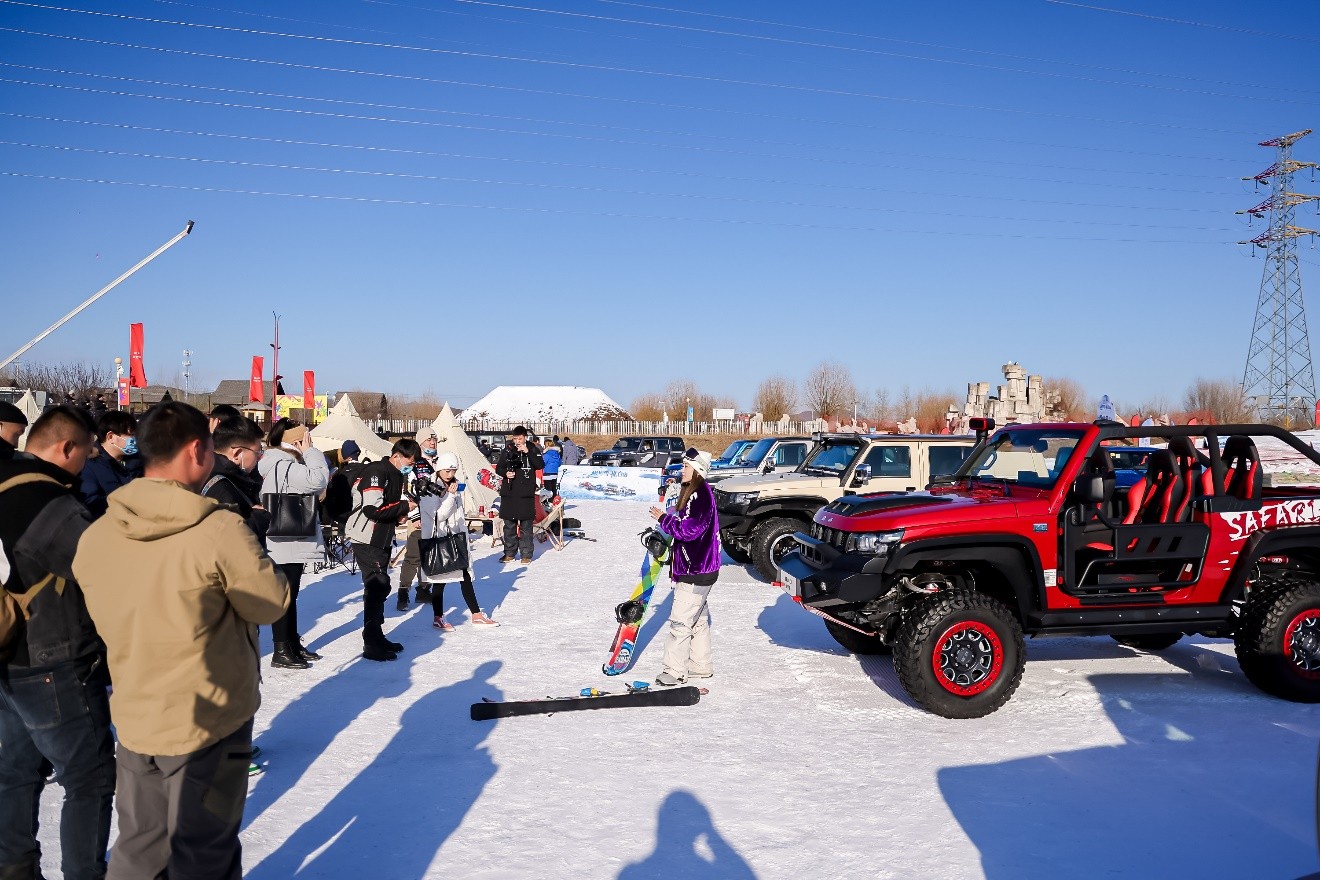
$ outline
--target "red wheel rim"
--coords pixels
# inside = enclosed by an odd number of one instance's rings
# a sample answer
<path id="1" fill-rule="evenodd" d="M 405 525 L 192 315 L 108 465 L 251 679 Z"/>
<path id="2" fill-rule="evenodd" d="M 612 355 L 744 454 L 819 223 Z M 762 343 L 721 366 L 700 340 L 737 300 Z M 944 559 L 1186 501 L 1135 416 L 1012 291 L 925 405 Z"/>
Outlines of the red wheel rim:
<path id="1" fill-rule="evenodd" d="M 1003 649 L 1000 639 L 992 627 L 980 621 L 962 621 L 945 630 L 935 644 L 932 654 L 932 666 L 937 680 L 949 692 L 959 696 L 970 697 L 985 691 L 997 681 L 1003 667 Z"/>
<path id="2" fill-rule="evenodd" d="M 1299 614 L 1291 621 L 1284 634 L 1282 641 L 1284 654 L 1297 672 L 1305 678 L 1320 680 L 1320 609 L 1309 609 Z"/>

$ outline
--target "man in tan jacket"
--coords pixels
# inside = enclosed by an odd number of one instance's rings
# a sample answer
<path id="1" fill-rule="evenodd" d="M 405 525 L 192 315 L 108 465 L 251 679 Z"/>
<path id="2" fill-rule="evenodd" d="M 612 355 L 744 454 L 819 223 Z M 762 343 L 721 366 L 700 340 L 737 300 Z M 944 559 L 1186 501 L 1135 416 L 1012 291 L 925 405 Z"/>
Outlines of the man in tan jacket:
<path id="1" fill-rule="evenodd" d="M 212 471 L 213 453 L 206 416 L 189 405 L 170 401 L 152 410 L 138 426 L 138 445 L 145 462 L 145 475 L 112 494 L 107 513 L 84 533 L 73 566 L 93 621 L 106 644 L 113 690 L 109 709 L 119 737 L 116 791 L 119 835 L 110 858 L 109 880 L 159 877 L 240 879 L 242 871 L 238 834 L 246 797 L 254 714 L 259 704 L 259 661 L 256 625 L 274 623 L 289 604 L 288 586 L 241 517 L 198 493 Z"/>

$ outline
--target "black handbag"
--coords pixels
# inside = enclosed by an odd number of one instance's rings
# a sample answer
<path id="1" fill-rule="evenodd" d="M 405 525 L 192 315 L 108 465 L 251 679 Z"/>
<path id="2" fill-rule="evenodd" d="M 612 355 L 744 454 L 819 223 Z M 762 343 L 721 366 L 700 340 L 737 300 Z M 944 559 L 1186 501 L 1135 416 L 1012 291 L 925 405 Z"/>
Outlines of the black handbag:
<path id="1" fill-rule="evenodd" d="M 418 546 L 422 570 L 429 577 L 465 571 L 467 569 L 469 556 L 468 537 L 466 533 L 458 533 L 435 537 L 419 539 Z"/>
<path id="2" fill-rule="evenodd" d="M 270 524 L 266 533 L 268 537 L 312 537 L 318 532 L 319 528 L 316 506 L 316 496 L 309 494 L 293 494 L 279 491 L 278 462 L 276 468 L 276 493 L 262 493 L 262 505 L 270 515 Z M 294 462 L 289 461 L 285 474 L 285 487 L 287 490 L 289 474 Z"/>

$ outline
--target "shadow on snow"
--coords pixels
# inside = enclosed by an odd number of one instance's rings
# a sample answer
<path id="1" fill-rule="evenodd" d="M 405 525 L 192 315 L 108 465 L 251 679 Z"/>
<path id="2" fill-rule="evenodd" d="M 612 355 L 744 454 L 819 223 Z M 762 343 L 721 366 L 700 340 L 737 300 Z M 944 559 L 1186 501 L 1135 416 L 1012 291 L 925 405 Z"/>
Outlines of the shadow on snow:
<path id="1" fill-rule="evenodd" d="M 667 795 L 658 812 L 655 849 L 647 858 L 624 867 L 617 880 L 649 880 L 653 878 L 672 877 L 687 880 L 754 880 L 755 874 L 747 863 L 724 839 L 715 828 L 709 811 L 705 805 L 688 791 L 678 790 Z"/>
<path id="2" fill-rule="evenodd" d="M 435 855 L 459 825 L 497 769 L 483 742 L 495 726 L 470 722 L 466 707 L 484 697 L 503 698 L 491 681 L 503 664 L 490 660 L 479 667 L 469 679 L 430 692 L 411 705 L 401 717 L 398 731 L 377 755 L 325 805 L 246 875 L 251 880 L 284 880 L 295 877 L 352 877 L 411 880 L 424 876 Z M 419 772 L 417 768 L 443 768 L 443 772 Z"/>
<path id="3" fill-rule="evenodd" d="M 1315 780 L 1316 736 L 1320 723 L 1317 707 L 1295 705 L 1263 695 L 1248 683 L 1231 658 L 1187 642 L 1161 653 L 1184 673 L 1103 674 L 1089 678 L 1124 743 L 982 765 L 945 768 L 938 773 L 938 784 L 952 813 L 980 852 L 985 876 L 994 880 L 1067 877 L 1162 876 L 1293 878 L 1316 868 Z"/>

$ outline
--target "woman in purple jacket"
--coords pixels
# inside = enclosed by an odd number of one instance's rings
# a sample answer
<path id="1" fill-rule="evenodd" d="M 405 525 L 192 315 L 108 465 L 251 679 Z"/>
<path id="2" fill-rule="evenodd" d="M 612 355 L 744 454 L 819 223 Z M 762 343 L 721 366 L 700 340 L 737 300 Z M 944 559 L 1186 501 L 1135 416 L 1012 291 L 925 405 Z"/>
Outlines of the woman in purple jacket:
<path id="1" fill-rule="evenodd" d="M 674 594 L 663 661 L 664 669 L 655 681 L 662 686 L 672 686 L 684 683 L 689 678 L 710 678 L 713 674 L 707 600 L 711 587 L 718 578 L 721 556 L 718 520 L 713 492 L 705 478 L 709 471 L 712 456 L 694 448 L 688 450 L 683 459 L 680 494 L 671 514 L 654 505 L 649 512 L 664 531 L 673 537 L 671 572 Z"/>

